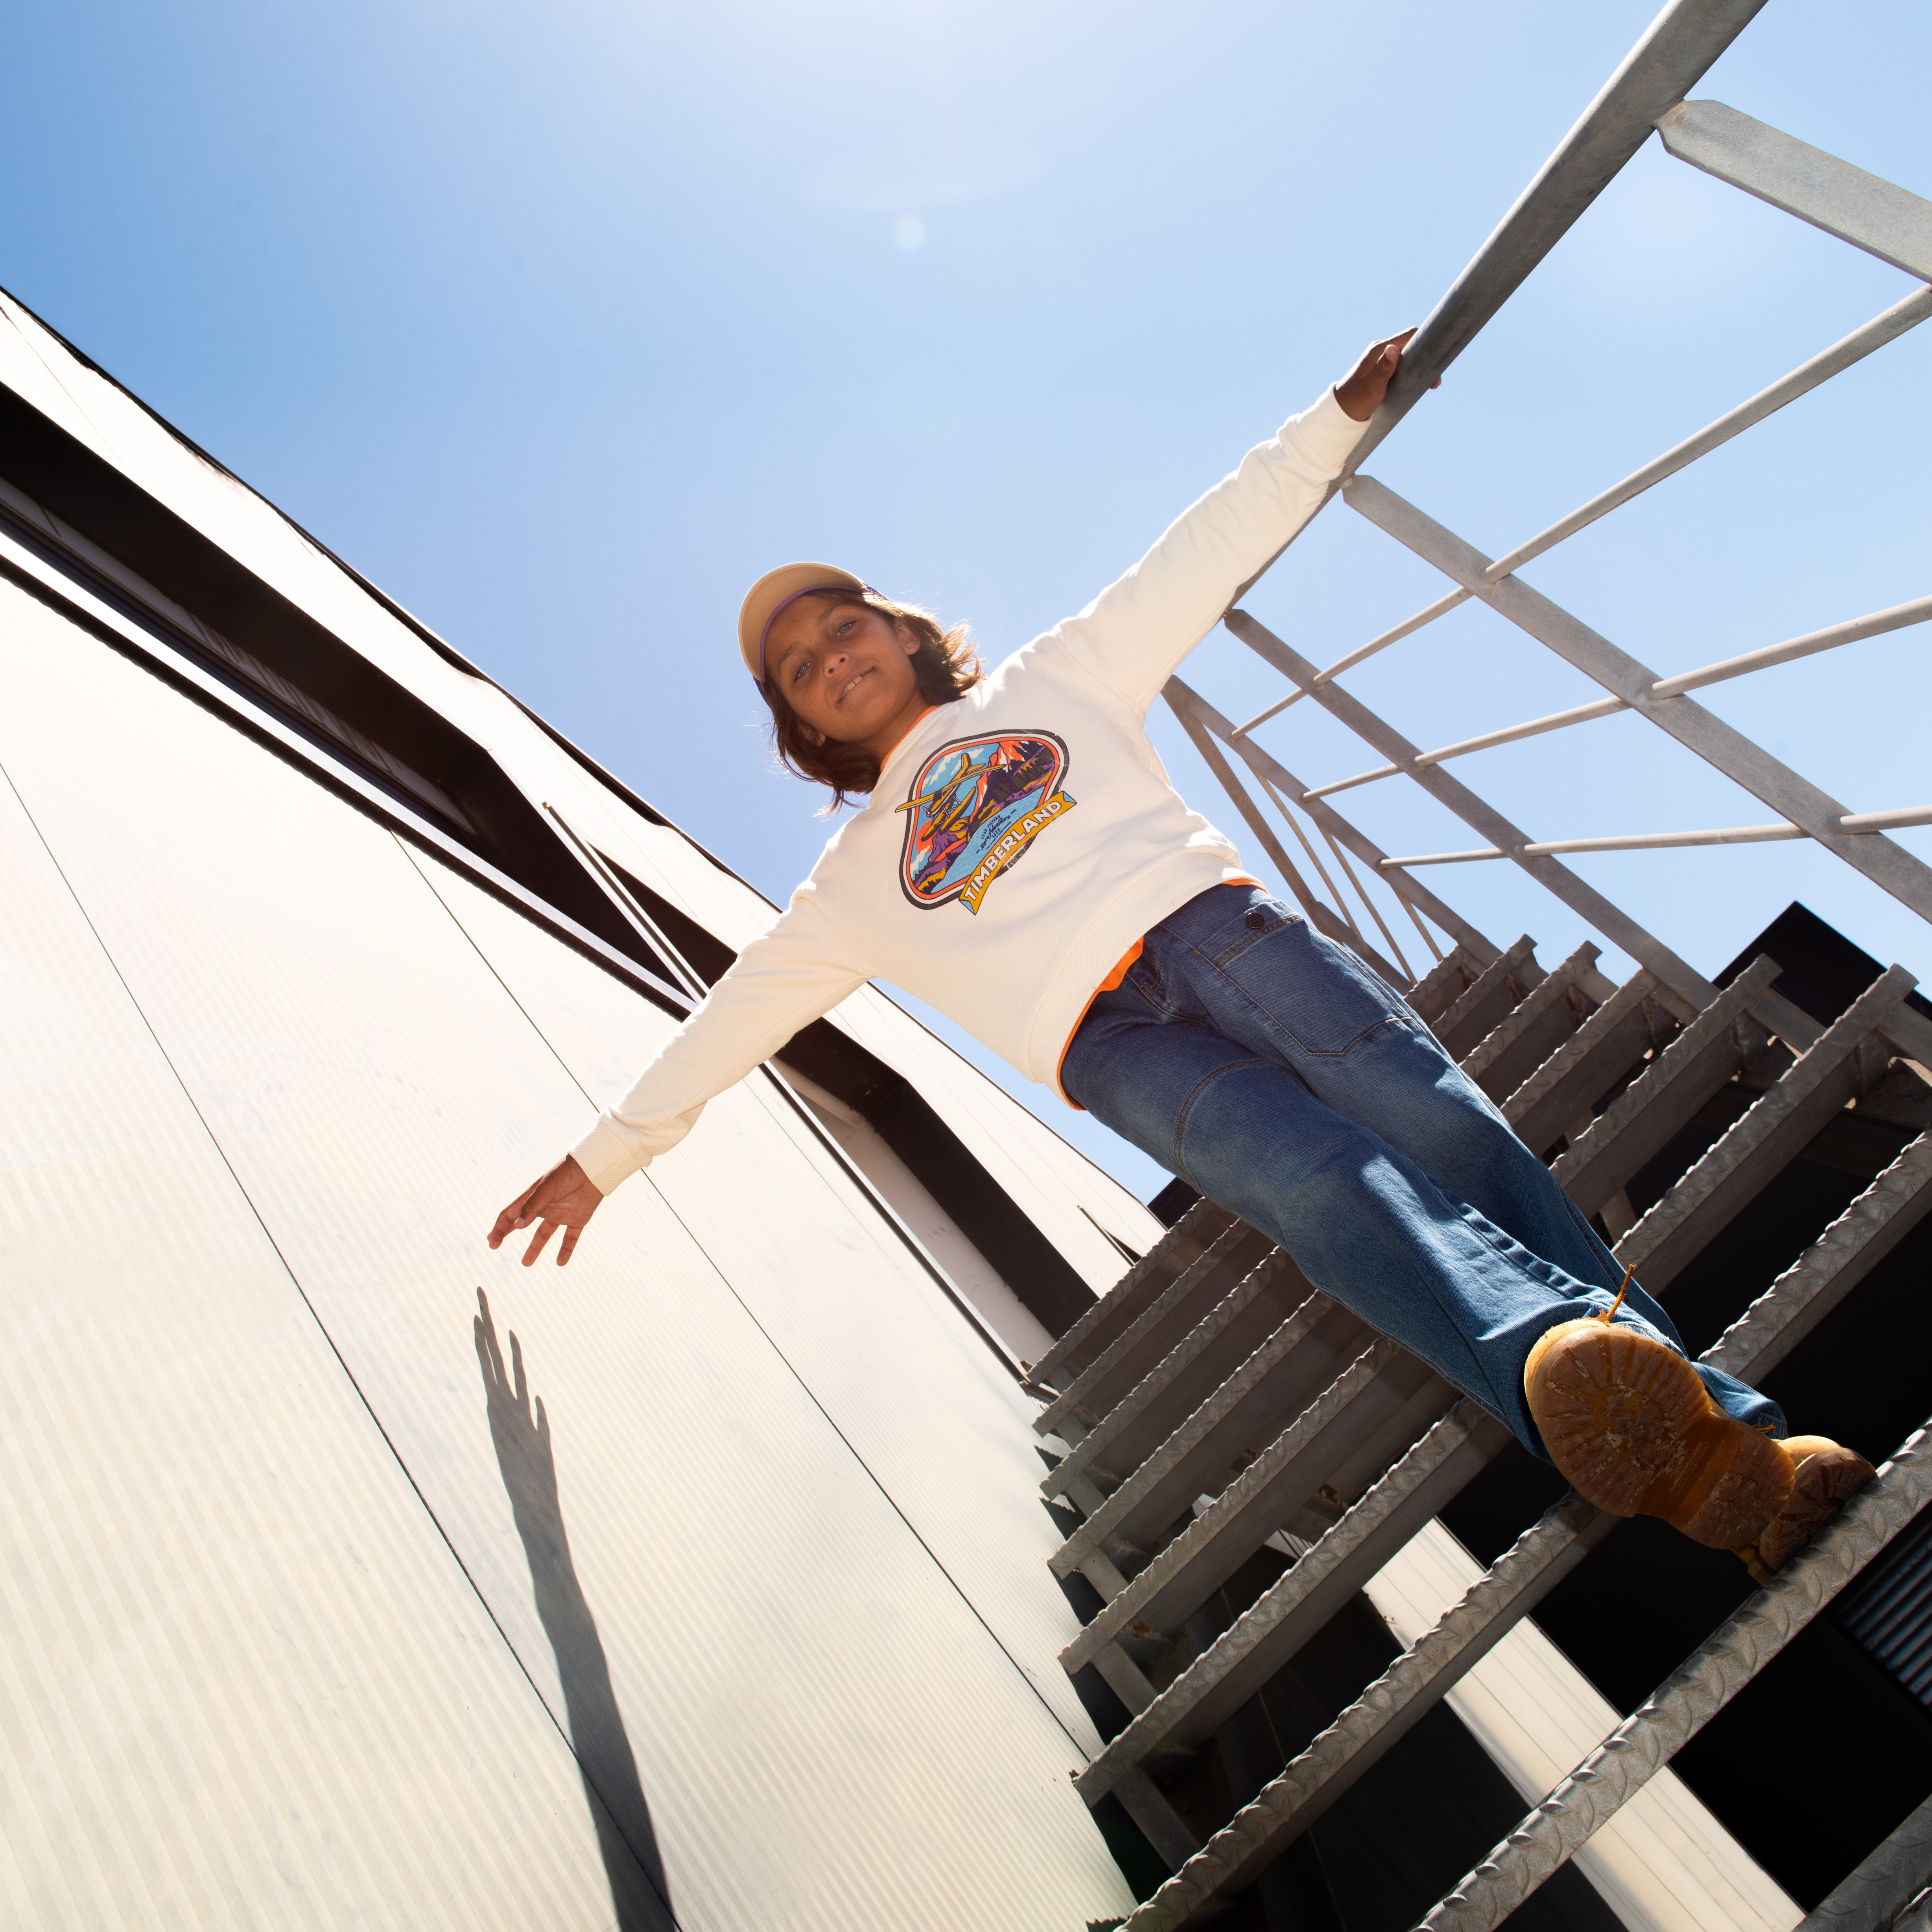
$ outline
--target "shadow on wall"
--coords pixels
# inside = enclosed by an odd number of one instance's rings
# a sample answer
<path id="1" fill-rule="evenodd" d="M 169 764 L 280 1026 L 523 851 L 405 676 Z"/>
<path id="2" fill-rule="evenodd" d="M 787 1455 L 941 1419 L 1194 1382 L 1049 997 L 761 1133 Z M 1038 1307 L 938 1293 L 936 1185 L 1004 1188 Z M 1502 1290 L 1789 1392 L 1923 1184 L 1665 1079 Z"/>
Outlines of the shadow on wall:
<path id="1" fill-rule="evenodd" d="M 618 1932 L 676 1932 L 650 1812 L 595 1622 L 574 1569 L 560 1504 L 549 1421 L 541 1398 L 531 1403 L 518 1338 L 510 1332 L 511 1372 L 508 1376 L 486 1297 L 480 1287 L 474 1333 L 496 1457 L 527 1559 L 537 1610 L 554 1652 L 565 1700 L 568 1733 L 580 1768 L 612 1895 Z"/>

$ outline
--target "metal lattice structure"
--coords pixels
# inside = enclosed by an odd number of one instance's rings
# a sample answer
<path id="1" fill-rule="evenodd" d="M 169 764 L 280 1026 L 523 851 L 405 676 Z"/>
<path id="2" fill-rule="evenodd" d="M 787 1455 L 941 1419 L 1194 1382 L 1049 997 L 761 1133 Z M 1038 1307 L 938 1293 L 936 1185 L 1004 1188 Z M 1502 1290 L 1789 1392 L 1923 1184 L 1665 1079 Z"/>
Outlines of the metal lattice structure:
<path id="1" fill-rule="evenodd" d="M 1375 450 L 1654 130 L 1672 154 L 1921 279 L 1932 282 L 1932 203 L 1717 102 L 1684 97 L 1757 11 L 1762 0 L 1682 0 L 1666 9 L 1421 328 L 1335 490 L 1342 502 L 1442 574 L 1450 587 L 1420 610 L 1327 665 L 1316 666 L 1238 605 L 1226 614 L 1226 629 L 1288 682 L 1284 695 L 1238 724 L 1178 677 L 1165 694 L 1184 728 L 1308 913 L 1325 932 L 1375 956 L 1408 983 L 1396 937 L 1350 862 L 1385 884 L 1436 958 L 1442 955 L 1425 920 L 1487 964 L 1496 949 L 1415 876 L 1421 867 L 1508 860 L 1684 998 L 1707 1004 L 1711 985 L 1654 935 L 1560 862 L 1563 854 L 1810 838 L 1923 917 L 1932 918 L 1932 868 L 1884 835 L 1889 830 L 1932 824 L 1932 804 L 1858 810 L 1834 798 L 1695 701 L 1692 692 L 1932 619 L 1930 595 L 1706 665 L 1660 674 L 1533 588 L 1517 574 L 1526 566 L 1915 327 L 1932 313 L 1932 288 L 1922 287 L 1504 555 L 1491 560 L 1362 469 Z M 1552 837 L 1516 825 L 1444 768 L 1472 754 L 1629 711 L 1642 717 L 1780 815 L 1756 825 L 1588 838 Z M 1430 748 L 1415 746 L 1340 682 L 1345 674 L 1473 599 L 1480 602 L 1604 689 L 1601 699 Z M 1344 818 L 1331 800 L 1345 790 L 1405 778 L 1468 825 L 1485 843 L 1468 850 L 1391 856 Z M 1361 738 L 1382 763 L 1320 783 L 1306 782 L 1260 744 L 1258 730 L 1306 699 Z M 1296 841 L 1328 900 L 1289 855 L 1267 806 Z M 1349 904 L 1352 892 L 1373 926 L 1366 931 Z"/>
<path id="2" fill-rule="evenodd" d="M 1932 618 L 1930 596 L 1670 676 L 1638 662 L 1521 580 L 1521 567 L 1932 316 L 1932 288 L 1922 288 L 1526 542 L 1492 560 L 1364 472 L 1360 465 L 1654 130 L 1672 154 L 1918 277 L 1932 281 L 1932 204 L 1717 103 L 1685 98 L 1762 0 L 1678 0 L 1662 14 L 1420 329 L 1334 494 L 1442 573 L 1450 587 L 1420 611 L 1327 666 L 1315 665 L 1238 606 L 1226 628 L 1288 681 L 1284 696 L 1238 724 L 1178 677 L 1165 694 L 1183 728 L 1313 922 L 1383 970 L 1666 1306 L 1672 1282 L 1847 1108 L 1893 1125 L 1904 1150 L 1748 1307 L 1703 1359 L 1755 1380 L 1787 1357 L 1932 1207 L 1932 1023 L 1907 1000 L 1913 977 L 1895 966 L 1828 1024 L 1778 990 L 1780 962 L 1762 957 L 1721 989 L 1561 862 L 1568 853 L 1809 838 L 1930 919 L 1932 870 L 1885 832 L 1932 822 L 1932 806 L 1854 810 L 1695 703 L 1695 689 Z M 1070 1673 L 1095 1669 L 1131 1714 L 1077 1783 L 1091 1804 L 1117 1796 L 1173 1874 L 1127 1922 L 1135 1932 L 1161 1932 L 1227 1908 L 1618 1526 L 1571 1496 L 1545 1514 L 1337 1718 L 1213 1828 L 1201 1832 L 1169 1795 L 1191 1759 L 1216 1748 L 1232 1764 L 1258 1698 L 1365 1584 L 1397 1558 L 1509 1441 L 1506 1430 L 1306 1280 L 1289 1257 L 1225 1210 L 1202 1202 L 1031 1370 L 1041 1435 L 1061 1453 L 1042 1490 L 1079 1516 L 1052 1564 L 1097 1592 L 1101 1605 L 1061 1660 Z M 1424 1921 L 1431 1928 L 1492 1928 L 1545 1881 L 1931 1500 L 1923 1432 L 1900 1446 L 1874 1486 L 1606 1738 Z M 1466 754 L 1630 710 L 1646 718 L 1780 814 L 1767 824 L 1604 838 L 1555 838 L 1515 824 L 1445 769 Z M 1344 687 L 1348 670 L 1478 598 L 1604 688 L 1600 700 L 1432 748 L 1418 747 Z M 1488 860 L 1513 862 L 1639 964 L 1621 987 L 1604 976 L 1591 943 L 1546 972 L 1528 938 L 1499 948 L 1423 883 L 1423 868 Z M 1485 842 L 1468 850 L 1392 856 L 1341 814 L 1336 794 L 1399 779 L 1420 786 Z M 1311 784 L 1262 746 L 1259 729 L 1305 699 L 1352 729 L 1382 762 L 1352 775 Z M 1640 1216 L 1627 1184 L 1720 1094 L 1736 1118 Z M 1262 1550 L 1288 1559 L 1257 1600 L 1215 1628 L 1216 1593 Z M 1924 1881 L 1897 1857 L 1876 1883 L 1895 1912 Z M 1418 932 L 1434 964 L 1412 972 L 1391 925 Z M 1386 918 L 1363 874 L 1393 896 Z"/>

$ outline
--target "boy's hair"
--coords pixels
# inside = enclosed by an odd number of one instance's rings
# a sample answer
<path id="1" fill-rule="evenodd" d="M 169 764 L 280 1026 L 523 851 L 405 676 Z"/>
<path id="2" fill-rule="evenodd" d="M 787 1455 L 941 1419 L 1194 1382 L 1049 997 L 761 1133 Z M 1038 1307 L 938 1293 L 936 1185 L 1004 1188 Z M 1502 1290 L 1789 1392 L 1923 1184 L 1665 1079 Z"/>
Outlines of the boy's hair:
<path id="1" fill-rule="evenodd" d="M 967 624 L 944 630 L 933 614 L 920 607 L 898 602 L 874 592 L 809 592 L 806 596 L 861 603 L 910 629 L 918 644 L 911 659 L 919 690 L 930 705 L 955 702 L 985 677 L 983 666 L 971 646 Z M 775 677 L 767 680 L 765 696 L 772 713 L 772 740 L 779 759 L 786 769 L 830 788 L 834 795 L 825 809 L 828 815 L 847 802 L 848 794 L 869 794 L 879 778 L 879 762 L 858 746 L 830 740 L 814 746 L 806 736 L 802 722 L 786 700 Z"/>

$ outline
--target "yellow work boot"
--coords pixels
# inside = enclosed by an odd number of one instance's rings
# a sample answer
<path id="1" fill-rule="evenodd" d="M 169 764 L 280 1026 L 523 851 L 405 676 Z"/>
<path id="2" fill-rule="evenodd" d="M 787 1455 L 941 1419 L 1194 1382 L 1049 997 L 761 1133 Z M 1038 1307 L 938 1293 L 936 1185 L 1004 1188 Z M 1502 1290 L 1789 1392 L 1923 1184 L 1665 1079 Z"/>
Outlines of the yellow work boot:
<path id="1" fill-rule="evenodd" d="M 1792 1466 L 1792 1482 L 1788 1494 L 1754 1540 L 1754 1546 L 1738 1550 L 1756 1581 L 1767 1582 L 1844 1504 L 1874 1478 L 1875 1472 L 1870 1463 L 1856 1453 L 1820 1436 L 1789 1436 L 1776 1444 Z"/>
<path id="2" fill-rule="evenodd" d="M 1530 1412 L 1557 1469 L 1586 1501 L 1618 1516 L 1654 1515 L 1706 1546 L 1734 1550 L 1759 1543 L 1792 1493 L 1797 1467 L 1778 1442 L 1718 1408 L 1690 1362 L 1672 1348 L 1638 1330 L 1592 1317 L 1560 1324 L 1539 1338 L 1526 1361 L 1523 1384 Z"/>

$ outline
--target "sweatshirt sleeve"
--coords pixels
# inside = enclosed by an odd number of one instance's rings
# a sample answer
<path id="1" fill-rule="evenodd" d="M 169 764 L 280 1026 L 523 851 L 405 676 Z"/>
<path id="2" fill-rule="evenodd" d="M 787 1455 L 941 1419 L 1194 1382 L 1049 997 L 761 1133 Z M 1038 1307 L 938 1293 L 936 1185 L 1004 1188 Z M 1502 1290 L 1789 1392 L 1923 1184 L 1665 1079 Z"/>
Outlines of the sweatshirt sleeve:
<path id="1" fill-rule="evenodd" d="M 1178 664 L 1221 617 L 1237 587 L 1263 567 L 1311 517 L 1366 426 L 1347 416 L 1330 388 L 1311 407 L 1288 419 L 1274 438 L 1250 451 L 1236 470 L 1181 514 L 1140 561 L 1075 617 L 1063 622 L 1042 644 L 1061 646 L 1115 694 L 1144 712 Z"/>
<path id="2" fill-rule="evenodd" d="M 706 1103 L 768 1058 L 800 1029 L 840 1002 L 871 976 L 842 947 L 809 882 L 795 894 L 790 908 L 766 934 L 749 944 L 622 1098 L 604 1112 L 571 1151 L 600 1192 L 608 1196 L 622 1180 L 680 1141 L 694 1124 Z"/>

